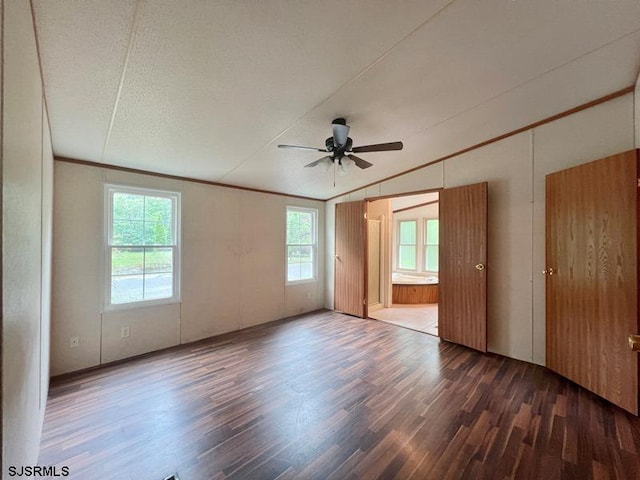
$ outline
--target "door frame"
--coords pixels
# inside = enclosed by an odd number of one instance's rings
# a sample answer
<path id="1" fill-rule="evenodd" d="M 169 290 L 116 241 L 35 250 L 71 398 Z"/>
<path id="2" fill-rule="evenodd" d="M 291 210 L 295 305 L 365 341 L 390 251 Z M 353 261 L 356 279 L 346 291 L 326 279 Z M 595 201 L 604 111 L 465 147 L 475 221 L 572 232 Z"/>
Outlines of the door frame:
<path id="1" fill-rule="evenodd" d="M 396 198 L 431 193 L 437 193 L 440 195 L 444 188 L 440 187 L 436 188 L 414 191 L 403 193 L 397 193 L 364 198 L 365 206 L 365 213 L 367 221 L 369 220 L 369 203 L 373 201 Z M 371 317 L 368 316 L 368 268 L 369 248 L 368 227 L 365 231 L 365 263 L 364 267 L 365 291 L 365 306 L 364 310 L 365 314 L 363 318 L 367 319 Z M 442 247 L 439 243 L 438 248 L 439 256 Z M 393 255 L 392 250 L 388 254 Z M 392 304 L 391 298 L 388 303 Z M 388 221 L 392 221 L 391 217 Z"/>

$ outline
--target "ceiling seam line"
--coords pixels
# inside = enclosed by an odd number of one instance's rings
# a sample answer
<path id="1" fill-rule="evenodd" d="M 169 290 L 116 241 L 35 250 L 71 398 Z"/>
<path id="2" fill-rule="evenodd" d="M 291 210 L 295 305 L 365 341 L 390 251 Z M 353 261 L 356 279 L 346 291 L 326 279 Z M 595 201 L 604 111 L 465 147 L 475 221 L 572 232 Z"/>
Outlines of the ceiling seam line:
<path id="1" fill-rule="evenodd" d="M 607 43 L 589 51 L 564 63 L 550 69 L 519 84 L 505 90 L 500 93 L 481 102 L 467 109 L 454 114 L 441 121 L 435 123 L 415 132 L 410 134 L 405 138 L 411 138 L 417 135 L 422 134 L 430 129 L 437 127 L 466 113 L 470 112 L 496 99 L 541 78 L 548 74 L 553 72 L 583 58 L 627 37 L 639 33 L 640 29 L 636 29 L 613 40 Z"/>
<path id="2" fill-rule="evenodd" d="M 292 123 L 243 160 L 237 165 L 216 180 L 219 181 L 223 179 L 245 163 L 253 158 L 264 148 L 271 144 L 287 132 L 302 119 L 337 95 L 339 91 L 360 77 L 376 65 L 385 58 L 402 43 L 420 30 L 447 9 L 456 0 L 451 0 L 446 3 L 427 19 L 395 43 L 379 56 L 376 58 L 360 71 L 340 85 L 335 90 L 322 100 L 316 104 L 299 117 Z"/>
<path id="3" fill-rule="evenodd" d="M 128 44 L 121 75 L 113 106 L 109 123 L 100 159 L 101 162 L 104 162 L 114 123 L 121 95 L 125 77 L 127 71 L 137 27 L 138 14 L 142 0 L 137 0 L 135 6 L 131 28 L 130 30 Z"/>

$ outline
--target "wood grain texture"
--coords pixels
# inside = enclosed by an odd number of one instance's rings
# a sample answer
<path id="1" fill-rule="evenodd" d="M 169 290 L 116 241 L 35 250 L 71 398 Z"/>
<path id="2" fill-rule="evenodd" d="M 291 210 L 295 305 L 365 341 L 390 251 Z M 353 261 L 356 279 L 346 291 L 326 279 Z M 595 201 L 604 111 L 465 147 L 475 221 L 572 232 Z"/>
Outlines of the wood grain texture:
<path id="1" fill-rule="evenodd" d="M 636 151 L 630 151 L 549 175 L 546 179 L 546 220 L 547 224 L 546 256 L 547 268 L 553 268 L 554 274 L 546 277 L 546 350 L 548 367 L 631 412 L 638 414 L 638 355 L 627 347 L 628 334 L 638 332 L 637 231 L 638 200 Z"/>
<path id="2" fill-rule="evenodd" d="M 439 330 L 442 338 L 482 351 L 487 351 L 487 268 L 481 271 L 476 269 L 477 264 L 487 265 L 487 182 L 474 185 L 445 189 L 440 193 L 440 271 L 439 275 L 440 289 L 440 307 Z"/>
<path id="3" fill-rule="evenodd" d="M 319 312 L 288 320 L 276 322 L 147 355 L 115 366 L 52 380 L 39 461 L 40 465 L 68 465 L 72 480 L 103 479 L 157 480 L 177 471 L 182 480 L 225 479 L 490 479 L 640 479 L 640 420 L 544 368 L 490 354 L 484 354 L 420 333 L 373 320 L 364 320 L 332 312 Z"/>
<path id="4" fill-rule="evenodd" d="M 439 299 L 439 285 L 435 284 L 421 285 L 413 285 L 393 284 L 392 289 L 392 300 L 393 304 L 431 304 L 438 303 Z"/>
<path id="5" fill-rule="evenodd" d="M 365 210 L 366 206 L 364 201 L 357 201 L 336 204 L 335 219 L 335 271 L 334 310 L 360 317 L 364 317 L 365 282 L 366 254 L 367 250 L 366 239 L 366 229 Z"/>

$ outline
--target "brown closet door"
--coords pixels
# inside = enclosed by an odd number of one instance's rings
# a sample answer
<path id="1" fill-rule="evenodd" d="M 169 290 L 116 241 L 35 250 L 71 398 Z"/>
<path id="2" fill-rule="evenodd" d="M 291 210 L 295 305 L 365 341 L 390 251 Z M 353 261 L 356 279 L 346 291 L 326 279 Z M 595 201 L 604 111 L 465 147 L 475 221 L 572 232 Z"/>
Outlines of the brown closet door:
<path id="1" fill-rule="evenodd" d="M 366 236 L 365 202 L 361 201 L 336 204 L 335 219 L 335 273 L 334 310 L 364 318 L 365 288 Z"/>
<path id="2" fill-rule="evenodd" d="M 487 272 L 486 268 L 487 256 L 487 182 L 443 190 L 440 195 L 440 282 L 439 333 L 443 339 L 486 352 L 487 322 Z"/>
<path id="3" fill-rule="evenodd" d="M 548 175 L 546 181 L 546 360 L 549 368 L 634 414 L 638 414 L 638 355 L 627 347 L 628 335 L 638 333 L 637 232 L 637 162 L 635 150 Z"/>

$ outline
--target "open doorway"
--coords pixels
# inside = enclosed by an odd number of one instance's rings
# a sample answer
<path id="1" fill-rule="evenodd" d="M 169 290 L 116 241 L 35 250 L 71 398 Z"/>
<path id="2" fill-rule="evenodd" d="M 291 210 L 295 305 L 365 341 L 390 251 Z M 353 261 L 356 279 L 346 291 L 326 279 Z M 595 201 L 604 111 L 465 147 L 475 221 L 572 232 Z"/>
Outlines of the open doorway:
<path id="1" fill-rule="evenodd" d="M 368 201 L 367 209 L 368 247 L 367 269 L 368 273 L 367 280 L 368 317 L 433 335 L 438 336 L 439 268 L 439 192 L 429 192 Z"/>

